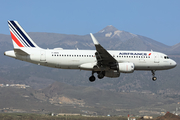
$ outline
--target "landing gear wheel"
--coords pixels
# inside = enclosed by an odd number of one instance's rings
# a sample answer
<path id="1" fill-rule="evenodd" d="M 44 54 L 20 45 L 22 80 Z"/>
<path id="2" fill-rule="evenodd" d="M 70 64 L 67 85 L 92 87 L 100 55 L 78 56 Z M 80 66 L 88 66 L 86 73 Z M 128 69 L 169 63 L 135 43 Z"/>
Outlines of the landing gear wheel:
<path id="1" fill-rule="evenodd" d="M 156 77 L 152 77 L 152 80 L 155 81 L 158 79 Z"/>
<path id="2" fill-rule="evenodd" d="M 158 79 L 155 77 L 155 70 L 151 70 L 153 78 L 152 76 L 152 80 L 155 81 Z"/>
<path id="3" fill-rule="evenodd" d="M 89 80 L 90 82 L 94 82 L 96 78 L 94 77 L 96 76 L 93 76 L 89 77 Z"/>
<path id="4" fill-rule="evenodd" d="M 100 74 L 99 72 L 98 77 L 100 79 L 104 78 L 104 76 L 101 72 Z"/>

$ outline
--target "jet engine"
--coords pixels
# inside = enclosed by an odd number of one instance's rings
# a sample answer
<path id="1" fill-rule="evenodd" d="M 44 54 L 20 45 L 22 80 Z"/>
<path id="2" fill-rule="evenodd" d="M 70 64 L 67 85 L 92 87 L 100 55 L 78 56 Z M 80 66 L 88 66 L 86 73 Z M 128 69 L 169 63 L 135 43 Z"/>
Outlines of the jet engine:
<path id="1" fill-rule="evenodd" d="M 132 63 L 118 63 L 119 67 L 119 72 L 126 73 L 133 73 L 134 71 L 134 64 Z"/>

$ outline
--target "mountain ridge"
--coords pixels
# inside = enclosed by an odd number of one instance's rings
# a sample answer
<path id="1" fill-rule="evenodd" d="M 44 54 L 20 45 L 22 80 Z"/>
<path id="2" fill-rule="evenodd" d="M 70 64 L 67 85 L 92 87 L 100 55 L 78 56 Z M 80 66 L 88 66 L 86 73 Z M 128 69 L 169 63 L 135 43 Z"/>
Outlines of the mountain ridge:
<path id="1" fill-rule="evenodd" d="M 37 66 L 33 64 L 15 60 L 11 58 L 6 57 L 3 55 L 4 51 L 13 49 L 12 40 L 9 40 L 10 36 L 4 40 L 1 42 L 1 36 L 0 39 L 1 44 L 0 51 L 1 75 L 2 78 L 6 80 L 7 79 L 16 82 L 16 81 L 21 82 L 27 83 L 35 87 L 33 88 L 40 88 L 44 87 L 54 81 L 62 81 L 66 83 L 66 79 L 70 83 L 76 85 L 79 83 L 81 85 L 89 86 L 88 80 L 90 73 L 86 71 L 80 72 L 77 70 L 71 71 L 73 70 L 62 70 L 51 68 L 45 68 L 42 66 Z M 132 74 L 121 74 L 120 78 L 113 79 L 110 84 L 107 77 L 102 82 L 97 80 L 95 84 L 90 84 L 100 88 L 120 92 L 124 90 L 127 91 L 131 91 L 135 90 L 139 92 L 145 90 L 158 93 L 162 89 L 164 93 L 167 93 L 164 88 L 170 84 L 175 85 L 172 91 L 173 91 L 177 84 L 168 81 L 168 80 L 172 78 L 168 77 L 169 76 L 173 77 L 173 80 L 177 82 L 178 74 L 179 67 L 178 66 L 170 71 L 169 69 L 170 73 L 165 71 L 161 72 L 161 70 L 157 76 L 159 78 L 164 79 L 168 82 L 162 85 L 163 79 L 156 83 L 152 83 L 148 81 L 146 82 L 138 82 L 145 79 L 150 80 L 151 76 L 151 72 L 140 72 L 136 71 Z M 60 47 L 64 49 L 88 49 L 95 50 L 95 47 L 91 39 L 90 35 L 78 36 L 80 35 L 68 35 L 52 33 L 28 33 L 35 42 L 39 47 L 48 48 L 56 48 Z M 103 38 L 100 34 L 96 33 L 95 36 L 99 42 L 105 49 L 109 49 L 114 50 L 114 49 L 119 50 L 150 50 L 163 52 L 170 55 L 173 55 L 173 60 L 174 58 L 179 65 L 179 52 L 175 55 L 171 53 L 168 53 L 169 47 L 152 39 L 137 35 L 137 36 L 130 39 L 123 41 L 118 40 L 120 39 L 115 38 L 111 38 L 103 36 Z M 151 89 L 148 84 L 155 86 L 159 86 L 158 89 Z M 44 79 L 46 85 L 44 84 L 40 86 L 38 85 Z M 76 79 L 77 83 L 73 80 L 69 74 L 73 76 L 74 79 Z M 125 81 L 126 77 L 130 81 Z M 135 84 L 140 87 L 133 86 Z M 9 43 L 4 41 L 11 41 Z M 110 30 L 116 30 L 115 28 Z M 143 76 L 144 73 L 147 76 Z M 109 87 L 113 85 L 113 88 Z M 10 75 L 7 73 L 11 73 Z M 140 74 L 139 76 L 136 74 Z M 21 76 L 20 78 L 17 76 Z M 166 78 L 163 76 L 167 76 Z"/>
<path id="2" fill-rule="evenodd" d="M 94 109 L 99 108 L 100 105 L 105 106 L 111 105 L 114 107 L 120 106 L 117 111 L 121 111 L 120 107 L 121 108 L 127 108 L 126 112 L 130 111 L 132 106 L 132 102 L 129 107 L 125 102 L 132 100 L 137 100 L 133 103 L 136 105 L 140 104 L 140 100 L 144 106 L 149 105 L 153 108 L 155 105 L 162 106 L 167 103 L 172 106 L 179 100 L 180 96 L 179 80 L 180 76 L 179 72 L 180 68 L 177 64 L 177 67 L 173 69 L 165 71 L 157 71 L 156 74 L 158 80 L 155 82 L 151 80 L 152 76 L 150 71 L 134 71 L 134 73 L 128 74 L 123 74 L 122 72 L 119 78 L 106 78 L 106 77 L 102 80 L 97 79 L 94 83 L 90 83 L 88 79 L 92 72 L 87 71 L 71 70 L 65 70 L 50 68 L 16 60 L 8 57 L 4 56 L 4 51 L 11 50 L 13 49 L 12 41 L 9 35 L 4 35 L 0 34 L 0 77 L 0 82 L 4 83 L 17 83 L 26 84 L 37 90 L 42 89 L 33 93 L 34 96 L 31 96 L 31 99 L 39 99 L 40 101 L 49 102 L 58 106 L 59 107 L 63 101 L 67 101 L 72 102 L 76 101 L 74 107 L 80 103 L 81 105 L 86 102 L 91 105 L 96 106 L 90 109 L 94 111 Z M 180 63 L 180 53 L 178 52 L 174 54 L 174 50 L 179 51 L 178 44 L 174 46 L 168 46 L 146 37 L 137 35 L 133 37 L 132 35 L 126 36 L 131 33 L 125 32 L 121 32 L 120 36 L 112 37 L 117 30 L 113 28 L 114 31 L 103 32 L 94 34 L 97 39 L 102 46 L 106 49 L 127 50 L 152 50 L 163 52 L 167 54 L 172 55 L 172 59 L 175 59 L 178 64 Z M 95 47 L 91 39 L 90 35 L 85 35 L 81 36 L 77 35 L 71 35 L 52 33 L 28 33 L 30 36 L 39 47 L 48 48 L 55 48 L 60 47 L 66 49 L 91 49 L 95 50 Z M 158 99 L 163 101 L 162 95 L 164 99 L 172 95 L 173 100 L 169 99 L 163 103 L 153 104 L 152 99 L 157 102 L 157 98 Z M 149 97 L 148 102 L 144 102 L 146 94 L 149 95 L 146 97 Z M 112 32 L 112 36 L 111 34 L 110 37 L 105 36 L 108 32 Z M 59 83 L 51 84 L 56 81 L 60 82 L 64 84 L 57 84 Z M 108 111 L 112 111 L 111 107 L 107 107 Z M 106 103 L 105 100 L 111 101 L 110 103 Z M 28 96 L 32 95 L 28 92 Z M 26 97 L 22 100 L 26 101 Z M 122 96 L 125 94 L 124 99 Z M 102 103 L 98 102 L 102 100 Z M 57 101 L 60 99 L 61 101 Z"/>

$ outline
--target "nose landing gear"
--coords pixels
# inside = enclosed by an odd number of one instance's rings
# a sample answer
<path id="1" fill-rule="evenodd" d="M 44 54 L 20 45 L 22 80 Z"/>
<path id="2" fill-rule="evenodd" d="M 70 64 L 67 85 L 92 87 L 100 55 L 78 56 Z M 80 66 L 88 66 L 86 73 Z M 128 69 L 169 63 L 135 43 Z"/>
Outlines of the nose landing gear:
<path id="1" fill-rule="evenodd" d="M 155 77 L 155 70 L 151 70 L 153 78 L 152 76 L 152 80 L 155 81 L 157 80 L 157 77 Z"/>

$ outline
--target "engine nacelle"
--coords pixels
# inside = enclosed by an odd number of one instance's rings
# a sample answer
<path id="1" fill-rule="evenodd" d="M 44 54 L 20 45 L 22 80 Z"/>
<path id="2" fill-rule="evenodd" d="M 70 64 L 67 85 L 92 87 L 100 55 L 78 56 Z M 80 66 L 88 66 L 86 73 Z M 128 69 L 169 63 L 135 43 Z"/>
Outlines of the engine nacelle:
<path id="1" fill-rule="evenodd" d="M 134 64 L 132 63 L 118 63 L 119 67 L 119 72 L 126 73 L 133 73 L 134 71 Z"/>

